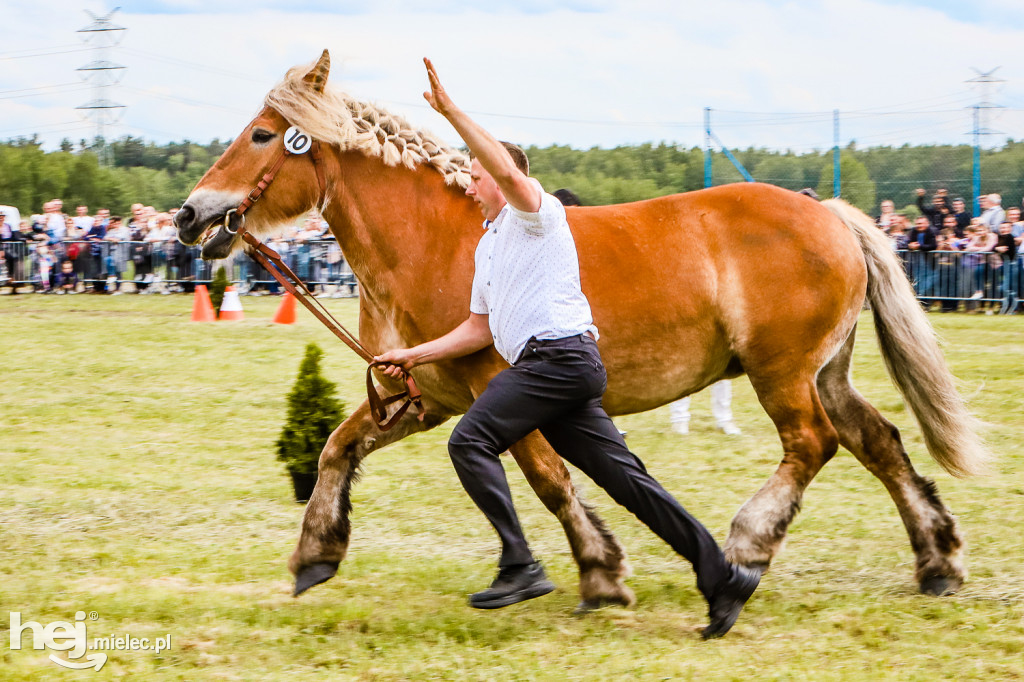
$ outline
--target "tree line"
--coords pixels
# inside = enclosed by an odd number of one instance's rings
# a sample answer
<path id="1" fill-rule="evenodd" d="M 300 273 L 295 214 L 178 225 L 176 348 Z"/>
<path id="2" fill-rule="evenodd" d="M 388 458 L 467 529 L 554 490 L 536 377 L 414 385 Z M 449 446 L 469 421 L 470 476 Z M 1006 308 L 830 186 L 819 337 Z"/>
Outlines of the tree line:
<path id="1" fill-rule="evenodd" d="M 585 205 L 617 203 L 700 189 L 705 185 L 705 151 L 698 147 L 685 148 L 665 143 L 603 149 L 576 150 L 566 146 L 528 147 L 531 171 L 549 191 L 563 187 L 573 190 Z M 972 204 L 973 148 L 968 145 L 934 145 L 858 148 L 853 143 L 840 151 L 841 196 L 868 213 L 876 214 L 881 200 L 892 199 L 897 206 L 916 213 L 914 189 L 923 188 L 930 192 L 942 188 Z M 794 190 L 813 188 L 822 199 L 833 196 L 834 157 L 832 149 L 800 153 L 756 148 L 729 150 L 754 179 Z M 981 192 L 1002 194 L 1006 205 L 1020 203 L 1024 189 L 1024 142 L 1008 140 L 1002 148 L 980 151 Z M 720 150 L 712 153 L 712 185 L 743 181 L 743 176 Z"/>
<path id="2" fill-rule="evenodd" d="M 124 214 L 135 201 L 164 210 L 180 205 L 203 174 L 231 143 L 214 140 L 206 145 L 187 141 L 157 145 L 131 135 L 113 141 L 73 144 L 66 139 L 59 150 L 46 153 L 37 138 L 21 138 L 0 143 L 0 204 L 14 205 L 24 214 L 39 213 L 44 201 L 61 197 L 67 206 L 82 203 Z M 705 160 L 702 148 L 650 143 L 640 145 L 582 150 L 560 145 L 527 148 L 532 172 L 549 191 L 565 187 L 576 193 L 585 205 L 620 203 L 699 189 L 705 185 Z M 876 213 L 882 199 L 893 199 L 898 207 L 914 205 L 914 189 L 944 189 L 971 202 L 973 150 L 969 145 L 934 145 L 858 148 L 852 143 L 841 151 L 840 175 L 843 197 L 868 213 Z M 795 190 L 814 188 L 822 199 L 833 195 L 833 150 L 800 152 L 752 148 L 730 151 L 755 179 Z M 1000 148 L 981 151 L 982 193 L 1002 193 L 1005 205 L 1018 203 L 1024 190 L 1024 142 L 1009 140 Z M 743 181 L 742 175 L 720 151 L 713 152 L 712 177 L 714 185 Z"/>
<path id="3" fill-rule="evenodd" d="M 162 210 L 181 205 L 197 182 L 228 146 L 229 142 L 213 141 L 205 145 L 187 141 L 158 145 L 130 135 L 108 143 L 98 140 L 90 144 L 82 140 L 77 147 L 65 139 L 57 151 L 45 152 L 37 138 L 20 138 L 0 144 L 0 204 L 16 206 L 23 215 L 39 213 L 44 202 L 58 197 L 65 202 L 65 212 L 72 214 L 74 205 L 85 204 L 93 210 L 101 207 L 110 209 L 112 213 L 126 215 L 132 203 L 142 203 Z M 100 157 L 110 160 L 108 164 L 100 164 Z"/>

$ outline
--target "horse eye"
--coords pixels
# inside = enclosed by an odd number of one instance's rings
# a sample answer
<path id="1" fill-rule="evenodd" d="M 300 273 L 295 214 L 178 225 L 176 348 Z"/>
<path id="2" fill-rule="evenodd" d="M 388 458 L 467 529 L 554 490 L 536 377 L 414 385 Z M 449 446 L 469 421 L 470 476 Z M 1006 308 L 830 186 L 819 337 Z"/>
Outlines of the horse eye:
<path id="1" fill-rule="evenodd" d="M 253 130 L 251 138 L 254 143 L 261 144 L 267 143 L 275 137 L 275 133 L 261 129 Z"/>

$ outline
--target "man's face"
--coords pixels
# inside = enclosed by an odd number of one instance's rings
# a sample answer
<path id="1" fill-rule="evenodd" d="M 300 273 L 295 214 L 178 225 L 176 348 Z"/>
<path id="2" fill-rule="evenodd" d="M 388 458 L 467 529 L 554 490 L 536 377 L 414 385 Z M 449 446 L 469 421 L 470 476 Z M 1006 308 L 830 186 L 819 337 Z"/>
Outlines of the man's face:
<path id="1" fill-rule="evenodd" d="M 83 217 L 88 215 L 88 209 L 85 205 L 76 207 L 76 213 L 78 217 Z"/>
<path id="2" fill-rule="evenodd" d="M 915 226 L 916 230 L 920 231 L 924 231 L 928 229 L 929 225 L 929 220 L 924 217 L 920 217 L 915 220 Z"/>
<path id="3" fill-rule="evenodd" d="M 1020 209 L 1015 207 L 1006 210 L 1006 217 L 1007 221 L 1011 222 L 1020 222 L 1021 213 Z"/>
<path id="4" fill-rule="evenodd" d="M 990 203 L 987 196 L 982 196 L 979 200 L 979 204 L 982 210 L 988 209 L 990 207 Z"/>
<path id="5" fill-rule="evenodd" d="M 955 228 L 957 224 L 956 218 L 952 216 L 947 216 L 943 222 L 943 226 L 947 228 Z"/>
<path id="6" fill-rule="evenodd" d="M 507 202 L 494 179 L 483 167 L 478 160 L 474 159 L 471 165 L 471 181 L 466 191 L 466 195 L 473 199 L 478 205 L 485 219 L 494 220 Z"/>
<path id="7" fill-rule="evenodd" d="M 953 208 L 955 212 L 959 213 L 963 212 L 965 207 L 963 201 L 959 200 L 955 200 L 953 203 Z"/>
<path id="8" fill-rule="evenodd" d="M 883 201 L 881 204 L 881 209 L 883 213 L 892 213 L 894 210 L 894 206 L 893 202 L 889 201 Z"/>

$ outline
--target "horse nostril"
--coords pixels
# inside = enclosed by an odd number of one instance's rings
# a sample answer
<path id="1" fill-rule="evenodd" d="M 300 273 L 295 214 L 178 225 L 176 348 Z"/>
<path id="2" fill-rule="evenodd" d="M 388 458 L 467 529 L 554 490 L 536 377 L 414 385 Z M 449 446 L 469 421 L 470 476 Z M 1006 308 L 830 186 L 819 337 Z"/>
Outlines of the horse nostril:
<path id="1" fill-rule="evenodd" d="M 185 203 L 174 216 L 174 224 L 180 229 L 194 220 L 195 216 L 195 210 Z"/>

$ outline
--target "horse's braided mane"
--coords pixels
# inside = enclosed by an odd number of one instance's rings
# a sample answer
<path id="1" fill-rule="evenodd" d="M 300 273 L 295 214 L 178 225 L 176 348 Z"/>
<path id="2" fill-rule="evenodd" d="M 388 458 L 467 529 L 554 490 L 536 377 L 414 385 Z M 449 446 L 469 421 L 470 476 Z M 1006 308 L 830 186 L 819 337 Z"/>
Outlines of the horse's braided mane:
<path id="1" fill-rule="evenodd" d="M 403 165 L 411 169 L 422 163 L 428 164 L 441 173 L 449 185 L 454 184 L 466 188 L 469 183 L 469 161 L 466 154 L 449 146 L 432 134 L 415 128 L 402 118 L 368 102 L 361 101 L 328 86 L 319 92 L 302 79 L 309 70 L 309 66 L 292 68 L 281 82 L 266 95 L 264 104 L 275 110 L 291 123 L 322 142 L 338 145 L 343 150 L 358 150 L 372 157 L 379 157 L 389 166 Z"/>

